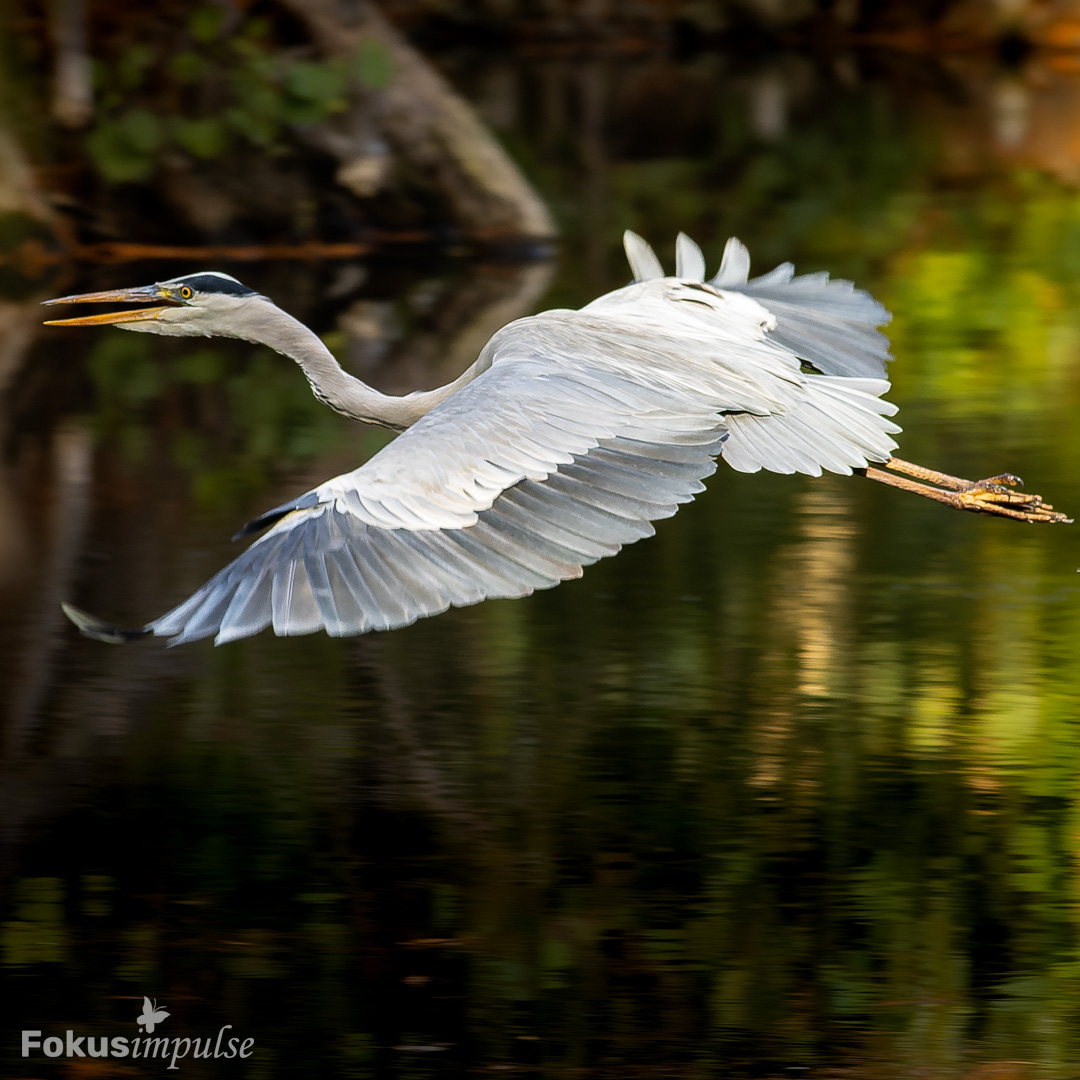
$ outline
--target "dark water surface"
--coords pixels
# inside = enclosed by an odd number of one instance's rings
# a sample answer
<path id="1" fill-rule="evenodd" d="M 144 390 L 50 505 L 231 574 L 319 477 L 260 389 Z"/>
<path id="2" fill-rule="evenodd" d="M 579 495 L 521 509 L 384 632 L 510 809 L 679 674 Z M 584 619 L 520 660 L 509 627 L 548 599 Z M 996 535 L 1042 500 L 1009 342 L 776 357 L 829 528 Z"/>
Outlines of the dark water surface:
<path id="1" fill-rule="evenodd" d="M 549 593 L 452 612 L 400 631 L 350 640 L 257 638 L 225 647 L 106 646 L 78 638 L 57 610 L 63 598 L 122 621 L 140 622 L 169 608 L 233 554 L 228 538 L 244 520 L 369 455 L 383 439 L 321 408 L 288 360 L 243 344 L 175 342 L 114 331 L 36 331 L 41 309 L 15 302 L 0 309 L 7 387 L 0 497 L 0 647 L 4 648 L 0 971 L 7 989 L 0 1070 L 17 1077 L 164 1074 L 161 1061 L 20 1058 L 20 1031 L 133 1038 L 144 994 L 169 1012 L 157 1036 L 254 1038 L 252 1057 L 178 1063 L 186 1076 L 414 1077 L 497 1070 L 592 1076 L 921 1076 L 1002 1080 L 1080 1076 L 1080 663 L 1080 533 L 969 516 L 851 477 L 738 476 L 721 464 L 706 493 L 644 541 Z M 1062 508 L 1080 513 L 1080 196 L 1031 151 L 1025 159 L 978 107 L 908 77 L 813 79 L 794 60 L 742 77 L 709 58 L 671 69 L 555 63 L 475 74 L 477 98 L 517 104 L 493 118 L 563 218 L 568 237 L 558 263 L 517 267 L 465 263 L 227 267 L 318 328 L 350 368 L 388 390 L 430 385 L 458 372 L 502 321 L 546 306 L 579 304 L 626 281 L 617 236 L 629 224 L 668 250 L 680 226 L 701 240 L 713 265 L 730 230 L 768 260 L 855 276 L 894 310 L 895 384 L 904 456 L 968 477 L 1013 470 Z M 71 287 L 142 283 L 184 268 L 150 263 L 105 269 Z"/>

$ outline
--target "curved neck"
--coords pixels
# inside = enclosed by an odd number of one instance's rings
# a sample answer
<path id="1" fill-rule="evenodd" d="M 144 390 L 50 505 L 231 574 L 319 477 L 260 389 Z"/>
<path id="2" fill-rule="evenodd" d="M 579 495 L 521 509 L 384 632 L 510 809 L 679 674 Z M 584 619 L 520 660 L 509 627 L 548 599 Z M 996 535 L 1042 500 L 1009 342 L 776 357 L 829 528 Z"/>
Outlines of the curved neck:
<path id="1" fill-rule="evenodd" d="M 398 430 L 404 430 L 479 374 L 482 369 L 480 360 L 451 383 L 433 390 L 397 396 L 383 394 L 344 370 L 319 337 L 297 320 L 267 301 L 264 311 L 253 312 L 251 320 L 236 320 L 230 335 L 267 346 L 293 359 L 305 374 L 316 398 L 348 417 Z"/>

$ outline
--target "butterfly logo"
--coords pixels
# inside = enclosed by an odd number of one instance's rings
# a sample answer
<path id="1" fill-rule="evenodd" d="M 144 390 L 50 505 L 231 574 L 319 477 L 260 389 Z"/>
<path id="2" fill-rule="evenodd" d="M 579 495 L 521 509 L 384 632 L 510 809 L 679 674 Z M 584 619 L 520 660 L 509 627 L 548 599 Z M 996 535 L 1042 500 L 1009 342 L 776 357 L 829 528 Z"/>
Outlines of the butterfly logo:
<path id="1" fill-rule="evenodd" d="M 144 996 L 142 1013 L 137 1019 L 138 1025 L 145 1025 L 145 1030 L 148 1034 L 153 1033 L 155 1026 L 171 1014 L 163 1009 L 158 1009 L 156 1001 L 152 1003 L 150 999 Z"/>

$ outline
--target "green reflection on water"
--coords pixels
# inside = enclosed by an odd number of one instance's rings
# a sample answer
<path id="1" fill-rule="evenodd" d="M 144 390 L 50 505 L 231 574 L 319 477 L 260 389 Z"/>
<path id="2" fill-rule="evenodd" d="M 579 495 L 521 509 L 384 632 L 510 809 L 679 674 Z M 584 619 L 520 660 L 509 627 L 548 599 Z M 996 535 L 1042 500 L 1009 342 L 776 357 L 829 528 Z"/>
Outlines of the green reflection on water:
<path id="1" fill-rule="evenodd" d="M 14 918 L 5 921 L 0 929 L 0 941 L 4 965 L 17 968 L 39 963 L 62 963 L 65 958 L 66 931 L 63 908 L 64 890 L 62 881 L 55 878 L 22 878 L 14 892 Z"/>

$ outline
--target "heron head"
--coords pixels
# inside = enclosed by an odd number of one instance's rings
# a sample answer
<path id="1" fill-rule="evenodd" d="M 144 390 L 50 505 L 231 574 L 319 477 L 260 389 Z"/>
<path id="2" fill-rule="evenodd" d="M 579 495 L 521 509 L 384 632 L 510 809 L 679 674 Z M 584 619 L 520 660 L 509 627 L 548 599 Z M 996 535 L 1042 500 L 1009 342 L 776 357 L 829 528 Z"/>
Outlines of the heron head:
<path id="1" fill-rule="evenodd" d="M 116 325 L 124 329 L 176 336 L 237 336 L 236 327 L 244 312 L 254 306 L 269 303 L 266 298 L 229 275 L 214 271 L 204 271 L 174 278 L 147 286 L 74 295 L 45 301 L 47 305 L 74 303 L 119 303 L 149 305 L 67 319 L 46 321 L 45 325 L 67 326 Z"/>

